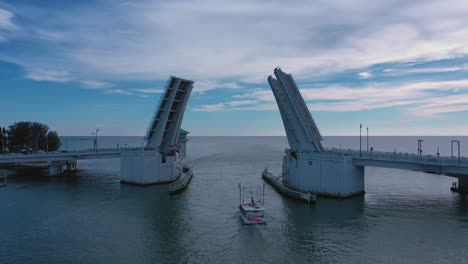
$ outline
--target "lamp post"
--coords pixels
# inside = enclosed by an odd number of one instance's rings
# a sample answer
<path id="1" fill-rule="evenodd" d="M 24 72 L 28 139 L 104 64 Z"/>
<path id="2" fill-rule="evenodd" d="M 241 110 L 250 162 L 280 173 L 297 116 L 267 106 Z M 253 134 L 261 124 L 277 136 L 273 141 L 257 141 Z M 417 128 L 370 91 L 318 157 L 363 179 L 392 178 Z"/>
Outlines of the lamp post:
<path id="1" fill-rule="evenodd" d="M 98 149 L 98 134 L 99 130 L 97 127 L 96 132 L 96 153 Z"/>
<path id="2" fill-rule="evenodd" d="M 96 153 L 98 149 L 98 141 L 97 143 L 99 129 L 97 127 L 94 133 L 93 131 L 92 134 L 94 137 L 94 149 Z"/>
<path id="3" fill-rule="evenodd" d="M 93 140 L 93 151 L 96 152 L 96 137 L 95 132 L 92 132 Z"/>
<path id="4" fill-rule="evenodd" d="M 421 159 L 422 151 L 422 144 L 423 140 L 419 139 L 418 140 L 418 155 L 419 159 Z"/>
<path id="5" fill-rule="evenodd" d="M 360 123 L 360 157 L 362 157 L 362 123 Z"/>
<path id="6" fill-rule="evenodd" d="M 454 158 L 453 151 L 453 143 L 457 143 L 458 151 L 458 164 L 460 164 L 460 141 L 458 140 L 451 140 L 451 158 Z"/>
<path id="7" fill-rule="evenodd" d="M 369 130 L 368 126 L 366 127 L 367 133 L 367 142 L 366 149 L 367 147 L 367 152 L 369 152 Z"/>

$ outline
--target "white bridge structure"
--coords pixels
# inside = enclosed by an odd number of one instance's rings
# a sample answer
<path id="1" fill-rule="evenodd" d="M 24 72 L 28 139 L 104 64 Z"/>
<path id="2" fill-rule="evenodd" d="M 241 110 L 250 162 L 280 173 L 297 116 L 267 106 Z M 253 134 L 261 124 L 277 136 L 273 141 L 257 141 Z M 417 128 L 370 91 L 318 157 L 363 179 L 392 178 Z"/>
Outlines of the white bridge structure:
<path id="1" fill-rule="evenodd" d="M 157 150 L 152 152 L 126 152 L 122 153 L 121 162 L 121 181 L 125 183 L 140 184 L 149 184 L 169 182 L 175 181 L 182 171 L 182 163 L 180 153 L 185 154 L 185 140 L 181 147 L 178 142 L 181 125 L 188 100 L 192 90 L 194 82 L 189 80 L 171 76 L 168 81 L 164 92 L 155 111 L 147 131 L 145 138 L 147 142 L 147 147 Z"/>
<path id="2" fill-rule="evenodd" d="M 121 159 L 121 182 L 141 185 L 170 182 L 174 181 L 181 173 L 186 151 L 186 136 L 187 132 L 181 129 L 182 120 L 193 85 L 193 81 L 171 76 L 166 84 L 165 90 L 154 113 L 145 137 L 147 143 L 146 147 L 135 148 L 115 149 L 84 150 L 80 151 L 47 153 L 36 153 L 25 155 L 18 154 L 0 155 L 0 166 L 43 167 L 48 169 L 48 174 L 52 176 L 62 173 L 66 170 L 71 171 L 76 169 L 78 160 L 95 159 Z"/>
<path id="3" fill-rule="evenodd" d="M 301 192 L 307 192 L 327 196 L 343 198 L 364 193 L 364 167 L 369 166 L 403 169 L 449 175 L 458 179 L 458 186 L 451 190 L 468 193 L 468 160 L 464 158 L 445 157 L 421 155 L 378 152 L 345 151 L 336 149 L 326 149 L 321 145 L 322 137 L 291 75 L 283 72 L 280 68 L 275 68 L 274 72 L 275 78 L 269 75 L 268 80 L 278 105 L 285 129 L 290 148 L 285 150 L 281 175 L 277 179 L 282 178 L 282 183 L 289 188 Z M 171 76 L 162 95 L 146 133 L 146 147 L 127 149 L 107 149 L 52 153 L 40 153 L 24 155 L 16 154 L 0 155 L 0 166 L 35 166 L 39 164 L 48 169 L 49 175 L 59 174 L 65 170 L 74 171 L 78 160 L 119 158 L 121 162 L 121 182 L 143 185 L 175 181 L 181 175 L 186 149 L 186 131 L 181 130 L 182 120 L 193 85 L 193 81 Z"/>
<path id="4" fill-rule="evenodd" d="M 275 97 L 282 118 L 290 148 L 285 150 L 286 154 L 283 158 L 282 174 L 278 178 L 282 178 L 284 185 L 294 190 L 302 192 L 309 192 L 324 196 L 343 198 L 365 193 L 364 174 L 364 167 L 369 166 L 403 169 L 450 175 L 458 178 L 458 187 L 453 191 L 468 192 L 468 161 L 464 159 L 455 159 L 451 157 L 435 157 L 419 155 L 410 155 L 382 152 L 345 151 L 334 149 L 324 149 L 321 143 L 322 137 L 291 75 L 283 72 L 280 68 L 275 68 L 274 74 L 276 78 L 269 76 L 268 81 Z"/>

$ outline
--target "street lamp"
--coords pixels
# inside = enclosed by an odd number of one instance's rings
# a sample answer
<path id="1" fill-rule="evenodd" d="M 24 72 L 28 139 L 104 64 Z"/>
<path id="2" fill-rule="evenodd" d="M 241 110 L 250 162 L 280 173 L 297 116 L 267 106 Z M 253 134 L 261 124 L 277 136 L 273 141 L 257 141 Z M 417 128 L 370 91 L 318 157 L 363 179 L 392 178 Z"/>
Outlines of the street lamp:
<path id="1" fill-rule="evenodd" d="M 362 123 L 360 123 L 360 157 L 362 157 Z"/>
<path id="2" fill-rule="evenodd" d="M 453 153 L 453 143 L 457 143 L 458 151 L 458 164 L 460 164 L 460 141 L 458 140 L 451 140 L 451 158 L 454 158 Z"/>
<path id="3" fill-rule="evenodd" d="M 420 159 L 423 151 L 422 150 L 422 144 L 423 140 L 419 139 L 418 140 L 418 155 Z"/>
<path id="4" fill-rule="evenodd" d="M 99 130 L 97 127 L 96 132 L 96 153 L 98 149 L 98 134 Z"/>
<path id="5" fill-rule="evenodd" d="M 367 147 L 366 145 L 367 149 L 367 152 L 369 152 L 369 129 L 370 128 L 366 127 L 367 133 Z"/>
<path id="6" fill-rule="evenodd" d="M 94 149 L 96 153 L 98 149 L 98 141 L 97 143 L 99 129 L 97 128 L 94 133 L 93 131 L 92 134 L 94 137 Z"/>

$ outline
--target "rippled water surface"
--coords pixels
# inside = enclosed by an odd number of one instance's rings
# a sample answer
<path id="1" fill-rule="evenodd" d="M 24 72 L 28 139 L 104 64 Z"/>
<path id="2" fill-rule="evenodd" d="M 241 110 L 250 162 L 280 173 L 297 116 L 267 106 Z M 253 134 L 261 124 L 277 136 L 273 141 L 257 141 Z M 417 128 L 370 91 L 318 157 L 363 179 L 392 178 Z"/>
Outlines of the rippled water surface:
<path id="1" fill-rule="evenodd" d="M 79 166 L 85 170 L 74 176 L 44 177 L 31 172 L 10 176 L 8 186 L 0 189 L 0 263 L 318 263 L 468 263 L 468 198 L 448 191 L 454 178 L 417 172 L 374 168 L 366 169 L 366 195 L 345 200 L 319 199 L 316 207 L 282 197 L 270 187 L 266 187 L 265 204 L 269 214 L 269 224 L 262 226 L 244 226 L 238 215 L 238 183 L 249 186 L 262 186 L 261 170 L 267 167 L 275 173 L 280 173 L 282 155 L 287 142 L 285 137 L 191 137 L 188 151 L 194 171 L 194 177 L 187 191 L 173 197 L 167 194 L 167 184 L 144 187 L 119 184 L 119 160 L 80 161 Z M 372 138 L 372 144 L 377 149 L 413 152 L 417 145 L 417 138 L 407 137 Z M 450 138 L 432 137 L 424 140 L 426 153 L 435 152 L 438 145 L 443 155 L 450 153 Z M 359 138 L 351 137 L 325 137 L 326 146 L 358 147 Z M 101 140 L 102 147 L 127 144 L 139 146 L 142 138 L 109 138 Z M 68 148 L 87 148 L 86 143 L 70 140 Z"/>

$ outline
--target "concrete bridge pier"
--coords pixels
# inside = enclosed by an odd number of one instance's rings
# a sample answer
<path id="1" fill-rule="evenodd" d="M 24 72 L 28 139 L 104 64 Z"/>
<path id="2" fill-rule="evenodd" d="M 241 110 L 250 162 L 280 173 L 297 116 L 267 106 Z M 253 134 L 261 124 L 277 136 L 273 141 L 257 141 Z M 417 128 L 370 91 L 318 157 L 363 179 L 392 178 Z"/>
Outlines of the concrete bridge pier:
<path id="1" fill-rule="evenodd" d="M 53 162 L 48 162 L 48 167 L 47 176 L 55 176 L 63 173 L 64 171 L 64 166 L 66 162 L 60 161 L 51 161 Z"/>
<path id="2" fill-rule="evenodd" d="M 67 161 L 65 165 L 66 165 L 66 171 L 69 172 L 75 172 L 77 169 L 77 161 Z"/>
<path id="3" fill-rule="evenodd" d="M 122 153 L 121 158 L 121 183 L 140 185 L 148 185 L 162 183 L 169 183 L 175 181 L 180 172 L 177 166 L 179 162 L 177 155 L 173 156 L 167 156 L 164 161 L 161 154 L 157 152 L 141 151 L 137 151 L 133 152 Z"/>
<path id="4" fill-rule="evenodd" d="M 452 191 L 464 194 L 468 194 L 468 175 L 461 175 L 459 176 L 458 177 L 458 182 L 456 186 L 451 188 Z"/>
<path id="5" fill-rule="evenodd" d="M 355 166 L 351 157 L 339 156 L 329 156 L 318 153 L 295 153 L 290 150 L 286 150 L 286 154 L 283 159 L 283 183 L 289 187 L 298 191 L 315 193 L 320 196 L 324 196 L 336 198 L 346 198 L 364 193 L 364 166 Z"/>

